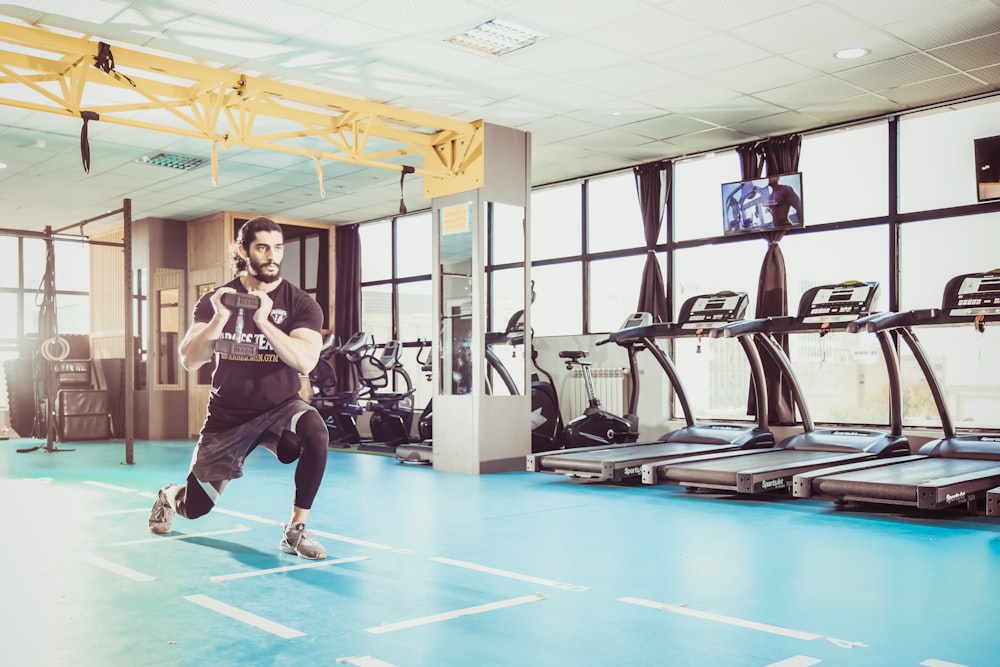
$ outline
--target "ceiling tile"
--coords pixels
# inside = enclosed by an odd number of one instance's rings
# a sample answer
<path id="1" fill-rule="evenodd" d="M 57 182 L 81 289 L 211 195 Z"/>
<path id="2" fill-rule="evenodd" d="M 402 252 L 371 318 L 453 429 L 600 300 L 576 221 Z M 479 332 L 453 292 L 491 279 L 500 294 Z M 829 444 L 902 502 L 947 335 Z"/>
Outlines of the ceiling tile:
<path id="1" fill-rule="evenodd" d="M 710 35 L 713 29 L 663 10 L 658 7 L 654 7 L 599 26 L 581 34 L 584 38 L 635 56 L 648 56 L 665 48 L 695 41 Z"/>
<path id="2" fill-rule="evenodd" d="M 933 3 L 926 13 L 900 12 L 901 19 L 896 22 L 885 25 L 886 30 L 919 48 L 927 50 L 950 44 L 977 38 L 985 34 L 1000 33 L 1000 6 L 986 0 L 968 0 L 966 1 L 950 1 Z"/>
<path id="3" fill-rule="evenodd" d="M 880 92 L 888 99 L 901 105 L 905 108 L 912 105 L 918 100 L 922 103 L 930 103 L 935 100 L 942 102 L 972 94 L 978 87 L 978 83 L 970 77 L 963 74 L 952 75 L 895 88 L 888 89 Z"/>
<path id="4" fill-rule="evenodd" d="M 827 42 L 848 36 L 865 29 L 864 24 L 850 16 L 819 3 L 813 3 L 786 11 L 734 29 L 732 33 L 741 39 L 777 54 L 781 54 L 805 48 L 818 42 Z"/>
<path id="5" fill-rule="evenodd" d="M 1000 64 L 1000 33 L 995 34 L 942 47 L 929 51 L 930 55 L 943 61 L 960 70 L 970 70 Z"/>
<path id="6" fill-rule="evenodd" d="M 718 72 L 706 74 L 702 79 L 741 93 L 749 94 L 787 84 L 804 81 L 815 78 L 818 74 L 816 70 L 802 65 L 782 56 L 773 56 L 764 59 Z"/>
<path id="7" fill-rule="evenodd" d="M 756 93 L 755 96 L 779 106 L 793 109 L 853 97 L 864 91 L 860 90 L 856 87 L 840 80 L 820 77 L 810 80 Z"/>
<path id="8" fill-rule="evenodd" d="M 649 57 L 650 61 L 693 77 L 697 77 L 726 70 L 762 60 L 771 56 L 770 52 L 726 34 L 716 33 L 692 43 L 667 48 Z"/>
<path id="9" fill-rule="evenodd" d="M 697 120 L 682 114 L 670 114 L 670 115 L 632 123 L 621 128 L 627 131 L 642 135 L 654 140 L 664 140 L 692 133 L 704 131 L 713 127 L 712 125 L 703 121 Z"/>

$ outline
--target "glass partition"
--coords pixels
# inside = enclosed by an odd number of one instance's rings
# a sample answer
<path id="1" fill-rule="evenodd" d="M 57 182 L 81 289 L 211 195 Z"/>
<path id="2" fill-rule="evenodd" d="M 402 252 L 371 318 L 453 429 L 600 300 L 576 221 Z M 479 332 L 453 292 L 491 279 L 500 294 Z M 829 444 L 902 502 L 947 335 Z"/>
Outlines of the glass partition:
<path id="1" fill-rule="evenodd" d="M 473 278 L 472 274 L 473 264 L 474 213 L 473 204 L 468 203 L 444 207 L 439 211 L 439 239 L 440 243 L 439 260 L 441 299 L 441 325 L 439 355 L 441 369 L 439 390 L 441 394 L 450 395 L 472 394 L 473 390 L 472 354 Z"/>

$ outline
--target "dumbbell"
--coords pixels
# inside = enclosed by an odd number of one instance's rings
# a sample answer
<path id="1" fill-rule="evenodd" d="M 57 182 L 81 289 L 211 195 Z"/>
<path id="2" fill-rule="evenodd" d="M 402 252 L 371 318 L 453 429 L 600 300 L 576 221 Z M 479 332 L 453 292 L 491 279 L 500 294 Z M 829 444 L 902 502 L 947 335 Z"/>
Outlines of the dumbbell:
<path id="1" fill-rule="evenodd" d="M 260 300 L 258 296 L 250 294 L 234 292 L 227 292 L 222 295 L 221 300 L 222 305 L 236 311 L 235 339 L 217 339 L 214 344 L 214 350 L 222 354 L 238 356 L 255 356 L 259 353 L 256 343 L 248 343 L 240 342 L 243 334 L 245 311 L 255 311 L 260 305 Z"/>

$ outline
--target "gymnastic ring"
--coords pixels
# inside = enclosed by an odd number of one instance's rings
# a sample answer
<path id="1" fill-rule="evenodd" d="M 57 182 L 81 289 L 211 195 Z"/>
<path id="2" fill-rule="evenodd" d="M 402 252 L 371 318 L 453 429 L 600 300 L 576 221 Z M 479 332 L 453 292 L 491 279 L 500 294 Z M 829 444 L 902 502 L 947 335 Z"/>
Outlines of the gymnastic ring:
<path id="1" fill-rule="evenodd" d="M 67 358 L 70 352 L 70 345 L 67 340 L 59 336 L 55 336 L 43 341 L 40 347 L 40 353 L 47 361 L 61 361 Z M 60 347 L 58 353 L 53 354 L 47 347 L 54 343 Z"/>

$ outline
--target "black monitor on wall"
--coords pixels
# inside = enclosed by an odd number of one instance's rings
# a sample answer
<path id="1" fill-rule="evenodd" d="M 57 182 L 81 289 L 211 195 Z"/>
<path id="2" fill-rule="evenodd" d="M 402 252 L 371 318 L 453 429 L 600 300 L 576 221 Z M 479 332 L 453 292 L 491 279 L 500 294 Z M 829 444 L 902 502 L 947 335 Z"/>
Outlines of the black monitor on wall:
<path id="1" fill-rule="evenodd" d="M 799 228 L 804 225 L 803 211 L 802 176 L 800 171 L 772 176 L 722 184 L 723 228 L 724 235 L 754 233 Z"/>
<path id="2" fill-rule="evenodd" d="M 974 140 L 977 190 L 977 199 L 981 202 L 985 201 L 1000 200 L 1000 136 L 979 138 Z"/>

